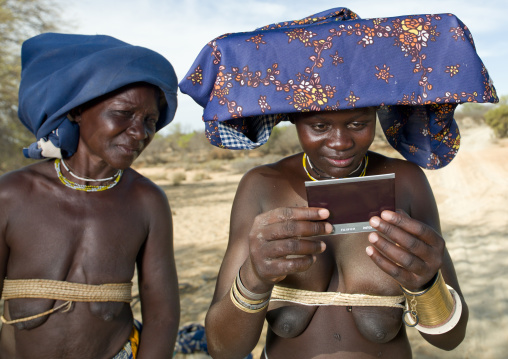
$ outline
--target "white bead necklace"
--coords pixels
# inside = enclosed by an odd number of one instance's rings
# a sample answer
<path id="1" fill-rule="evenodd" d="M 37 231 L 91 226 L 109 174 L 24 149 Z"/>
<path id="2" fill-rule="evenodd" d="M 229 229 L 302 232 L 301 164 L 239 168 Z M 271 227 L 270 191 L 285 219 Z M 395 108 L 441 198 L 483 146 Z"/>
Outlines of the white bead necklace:
<path id="1" fill-rule="evenodd" d="M 69 174 L 73 177 L 79 180 L 87 182 L 103 182 L 110 181 L 114 179 L 120 175 L 122 171 L 118 170 L 116 174 L 112 176 L 107 178 L 95 179 L 87 177 L 81 177 L 74 174 L 69 168 L 66 164 L 62 158 L 61 162 L 64 167 Z"/>

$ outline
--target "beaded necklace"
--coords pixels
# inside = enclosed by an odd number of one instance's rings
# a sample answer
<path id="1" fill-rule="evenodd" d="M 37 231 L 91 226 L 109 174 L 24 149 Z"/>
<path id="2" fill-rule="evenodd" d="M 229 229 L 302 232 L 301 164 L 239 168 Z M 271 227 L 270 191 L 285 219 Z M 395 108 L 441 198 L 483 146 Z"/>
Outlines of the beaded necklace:
<path id="1" fill-rule="evenodd" d="M 307 169 L 306 166 L 307 155 L 304 152 L 302 161 L 303 167 L 304 169 L 309 178 L 313 181 L 318 181 L 318 180 L 311 176 L 311 175 Z M 365 154 L 364 159 L 365 163 L 364 168 L 359 177 L 361 177 L 365 176 L 368 163 L 368 156 L 366 155 Z M 309 163 L 310 165 L 310 161 L 309 159 Z M 311 164 L 311 168 L 313 168 Z M 332 179 L 333 177 L 329 178 Z M 354 172 L 357 170 L 353 171 Z"/>
<path id="2" fill-rule="evenodd" d="M 107 178 L 95 179 L 87 177 L 82 177 L 75 175 L 69 167 L 64 161 L 65 160 L 61 159 L 61 163 L 69 174 L 75 178 L 82 181 L 104 182 L 113 180 L 114 179 L 121 174 L 122 170 L 118 170 L 113 176 Z"/>
<path id="3" fill-rule="evenodd" d="M 76 190 L 87 192 L 98 192 L 106 190 L 112 188 L 118 184 L 122 176 L 123 172 L 122 170 L 118 170 L 120 171 L 112 177 L 116 177 L 113 182 L 107 185 L 94 186 L 92 185 L 84 185 L 75 183 L 66 178 L 61 171 L 60 164 L 62 159 L 55 159 L 54 163 L 56 172 L 58 177 L 63 184 L 67 187 Z"/>

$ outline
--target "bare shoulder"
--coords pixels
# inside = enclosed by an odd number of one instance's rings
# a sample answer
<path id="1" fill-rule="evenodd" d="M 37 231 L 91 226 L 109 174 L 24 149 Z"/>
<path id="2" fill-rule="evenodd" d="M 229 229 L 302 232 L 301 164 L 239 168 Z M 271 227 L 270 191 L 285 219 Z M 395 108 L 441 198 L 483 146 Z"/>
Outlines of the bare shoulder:
<path id="1" fill-rule="evenodd" d="M 52 162 L 48 161 L 42 161 L 30 165 L 4 174 L 0 177 L 0 200 L 5 204 L 8 199 L 18 199 L 23 198 L 32 194 L 36 186 L 49 186 L 51 179 L 51 171 L 53 167 Z"/>
<path id="2" fill-rule="evenodd" d="M 253 185 L 255 188 L 266 188 L 266 185 L 277 186 L 277 183 L 285 182 L 294 177 L 296 164 L 296 160 L 299 155 L 293 155 L 284 158 L 276 162 L 255 167 L 245 173 L 240 183 L 240 186 L 247 184 L 251 189 Z"/>
<path id="3" fill-rule="evenodd" d="M 371 174 L 376 174 L 395 173 L 395 185 L 397 208 L 403 209 L 414 218 L 418 219 L 431 224 L 436 228 L 438 221 L 437 216 L 431 218 L 437 211 L 435 200 L 431 187 L 424 172 L 420 167 L 413 163 L 405 160 L 391 158 L 372 152 L 369 156 L 369 167 L 372 163 L 372 170 Z"/>
<path id="4" fill-rule="evenodd" d="M 148 178 L 142 175 L 134 169 L 130 168 L 125 171 L 123 180 L 124 182 L 123 190 L 127 192 L 130 198 L 132 198 L 141 205 L 148 210 L 157 207 L 160 211 L 160 206 L 165 207 L 169 206 L 167 197 L 163 189 Z"/>
<path id="5" fill-rule="evenodd" d="M 396 182 L 401 185 L 404 184 L 411 185 L 411 187 L 427 182 L 426 176 L 423 170 L 417 165 L 409 161 L 385 156 L 374 152 L 369 152 L 369 172 L 374 175 L 378 174 L 395 173 L 396 177 Z"/>
<path id="6" fill-rule="evenodd" d="M 301 156 L 293 155 L 282 159 L 276 162 L 256 167 L 248 171 L 243 177 L 239 184 L 235 198 L 234 204 L 234 209 L 241 214 L 250 213 L 254 215 L 265 212 L 278 207 L 297 206 L 303 206 L 304 188 L 302 178 L 298 178 L 299 163 Z"/>

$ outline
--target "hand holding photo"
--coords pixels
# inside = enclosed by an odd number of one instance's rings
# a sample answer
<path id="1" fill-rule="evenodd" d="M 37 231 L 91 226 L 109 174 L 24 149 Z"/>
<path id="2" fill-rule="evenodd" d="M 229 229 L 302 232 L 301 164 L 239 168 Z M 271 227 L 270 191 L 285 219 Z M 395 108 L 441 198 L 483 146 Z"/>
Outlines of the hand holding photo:
<path id="1" fill-rule="evenodd" d="M 374 230 L 370 225 L 368 221 L 373 216 L 379 216 L 383 210 L 388 210 L 395 211 L 395 173 L 361 177 L 336 179 L 319 181 L 311 181 L 305 182 L 309 207 L 314 207 L 327 208 L 330 212 L 330 216 L 328 220 L 334 227 L 334 234 L 364 232 L 369 232 Z"/>

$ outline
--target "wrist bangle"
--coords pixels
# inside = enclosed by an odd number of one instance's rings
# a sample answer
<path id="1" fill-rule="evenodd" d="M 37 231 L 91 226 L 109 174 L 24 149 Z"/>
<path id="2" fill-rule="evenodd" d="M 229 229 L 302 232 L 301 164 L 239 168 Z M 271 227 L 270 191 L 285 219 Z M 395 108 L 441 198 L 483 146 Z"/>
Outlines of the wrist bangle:
<path id="1" fill-rule="evenodd" d="M 236 286 L 236 281 L 234 281 L 230 291 L 230 296 L 231 300 L 236 307 L 241 310 L 247 313 L 257 313 L 262 311 L 268 307 L 269 302 L 269 298 L 263 301 L 251 301 L 243 296 L 238 290 Z"/>
<path id="2" fill-rule="evenodd" d="M 241 280 L 240 273 L 241 267 L 240 267 L 237 274 L 236 279 L 235 278 L 236 285 L 239 290 L 245 297 L 250 299 L 253 300 L 261 300 L 263 301 L 270 297 L 271 293 L 271 290 L 267 292 L 260 294 L 254 293 L 247 289 L 243 284 Z"/>
<path id="3" fill-rule="evenodd" d="M 403 293 L 406 298 L 406 309 L 403 314 L 403 322 L 410 327 L 416 327 L 419 331 L 429 334 L 441 334 L 449 331 L 455 327 L 460 318 L 462 310 L 462 304 L 459 296 L 456 291 L 445 283 L 440 270 L 436 276 L 430 287 L 418 292 L 413 292 L 401 286 Z"/>

